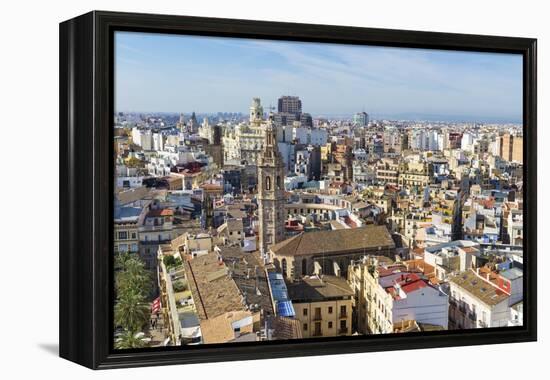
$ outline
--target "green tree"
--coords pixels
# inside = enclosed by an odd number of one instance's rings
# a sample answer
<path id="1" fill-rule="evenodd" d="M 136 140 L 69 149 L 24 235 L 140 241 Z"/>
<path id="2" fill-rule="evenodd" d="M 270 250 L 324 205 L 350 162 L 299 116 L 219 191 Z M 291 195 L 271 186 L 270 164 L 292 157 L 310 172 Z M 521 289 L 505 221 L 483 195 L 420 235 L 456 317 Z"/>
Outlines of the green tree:
<path id="1" fill-rule="evenodd" d="M 148 323 L 150 316 L 150 306 L 147 299 L 151 292 L 152 286 L 152 279 L 149 271 L 147 271 L 143 262 L 138 256 L 126 253 L 120 253 L 115 258 L 115 287 L 116 297 L 114 313 L 114 319 L 115 325 L 123 328 L 130 333 L 134 334 L 143 329 Z"/>
<path id="2" fill-rule="evenodd" d="M 149 340 L 142 332 L 136 333 L 126 330 L 117 336 L 115 340 L 115 348 L 119 349 L 123 349 L 142 348 L 146 346 Z"/>
<path id="3" fill-rule="evenodd" d="M 138 257 L 134 256 L 127 257 L 125 254 L 116 260 L 115 265 L 115 269 L 118 265 L 119 271 L 118 269 L 115 275 L 115 283 L 117 294 L 125 292 L 127 290 L 140 293 L 146 297 L 150 294 L 152 287 L 152 280 L 150 272 L 146 270 L 143 262 Z"/>
<path id="4" fill-rule="evenodd" d="M 144 326 L 148 323 L 150 316 L 150 307 L 142 294 L 131 289 L 122 289 L 118 295 L 118 298 L 115 305 L 114 314 L 114 320 L 116 325 L 121 327 L 130 332 L 135 333 L 142 330 Z"/>

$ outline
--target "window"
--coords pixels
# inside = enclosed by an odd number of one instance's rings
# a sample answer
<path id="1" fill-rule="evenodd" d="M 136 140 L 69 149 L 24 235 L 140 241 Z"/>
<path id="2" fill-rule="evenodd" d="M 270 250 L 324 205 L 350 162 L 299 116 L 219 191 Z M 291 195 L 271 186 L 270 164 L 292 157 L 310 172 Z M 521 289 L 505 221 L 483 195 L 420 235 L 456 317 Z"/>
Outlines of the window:
<path id="1" fill-rule="evenodd" d="M 302 275 L 305 276 L 307 275 L 307 259 L 303 258 L 305 259 L 302 259 Z"/>
<path id="2" fill-rule="evenodd" d="M 281 189 L 281 177 L 279 176 L 278 175 L 276 179 L 277 189 Z"/>
<path id="3" fill-rule="evenodd" d="M 303 330 L 306 331 L 308 330 L 308 325 L 309 324 L 305 323 L 303 325 Z"/>
<path id="4" fill-rule="evenodd" d="M 321 326 L 321 322 L 315 322 L 315 330 L 313 335 L 316 336 L 320 336 L 322 335 Z"/>
<path id="5" fill-rule="evenodd" d="M 287 275 L 287 262 L 285 258 L 283 258 L 282 261 L 282 271 L 283 277 L 286 277 Z"/>
<path id="6" fill-rule="evenodd" d="M 121 240 L 126 240 L 128 235 L 127 236 L 127 231 L 119 231 L 118 234 L 118 239 Z"/>
<path id="7" fill-rule="evenodd" d="M 328 313 L 331 314 L 333 313 L 333 307 L 331 306 L 329 307 L 328 308 Z"/>
<path id="8" fill-rule="evenodd" d="M 270 190 L 271 188 L 271 180 L 270 176 L 266 176 L 265 181 L 265 188 L 266 190 Z"/>
<path id="9" fill-rule="evenodd" d="M 136 239 L 137 238 L 137 234 L 134 232 L 132 232 L 131 237 L 132 239 Z"/>
<path id="10" fill-rule="evenodd" d="M 343 329 L 347 329 L 347 321 L 345 320 L 341 320 L 340 323 L 340 328 Z"/>
<path id="11" fill-rule="evenodd" d="M 334 322 L 330 321 L 328 323 L 328 327 L 330 330 L 333 326 L 333 323 Z"/>
<path id="12" fill-rule="evenodd" d="M 307 316 L 308 314 L 308 309 L 305 309 L 304 307 L 303 312 L 303 316 Z"/>
<path id="13" fill-rule="evenodd" d="M 318 307 L 316 309 L 315 307 L 315 312 L 314 319 L 318 320 L 322 319 L 321 314 L 321 309 L 322 308 Z"/>
<path id="14" fill-rule="evenodd" d="M 340 307 L 340 317 L 344 317 L 345 319 L 346 315 L 346 306 L 344 305 Z"/>

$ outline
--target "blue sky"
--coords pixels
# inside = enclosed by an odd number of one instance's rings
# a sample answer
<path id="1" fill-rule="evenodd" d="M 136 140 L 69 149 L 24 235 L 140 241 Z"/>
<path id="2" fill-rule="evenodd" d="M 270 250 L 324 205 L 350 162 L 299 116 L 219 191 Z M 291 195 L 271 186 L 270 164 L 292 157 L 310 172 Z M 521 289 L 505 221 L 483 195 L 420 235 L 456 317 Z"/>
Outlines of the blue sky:
<path id="1" fill-rule="evenodd" d="M 232 112 L 247 112 L 252 97 L 261 97 L 265 110 L 271 104 L 275 106 L 280 95 L 298 95 L 302 100 L 304 111 L 315 115 L 348 115 L 363 110 L 375 116 L 414 114 L 520 121 L 522 112 L 522 55 L 396 48 L 208 37 L 164 35 L 129 32 L 116 32 L 115 37 L 115 107 L 117 111 L 208 113 L 221 111 Z"/>

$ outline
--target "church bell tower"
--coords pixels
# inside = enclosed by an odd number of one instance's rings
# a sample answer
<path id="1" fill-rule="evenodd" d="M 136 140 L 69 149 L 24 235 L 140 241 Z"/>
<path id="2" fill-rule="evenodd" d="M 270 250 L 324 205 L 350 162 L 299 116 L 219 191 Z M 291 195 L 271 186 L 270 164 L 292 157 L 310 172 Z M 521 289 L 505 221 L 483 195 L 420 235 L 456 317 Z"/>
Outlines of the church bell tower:
<path id="1" fill-rule="evenodd" d="M 259 247 L 263 255 L 267 255 L 270 246 L 284 240 L 286 213 L 285 209 L 284 180 L 285 169 L 284 164 L 278 148 L 275 129 L 269 120 L 266 125 L 264 146 L 258 164 L 258 203 L 259 225 Z"/>

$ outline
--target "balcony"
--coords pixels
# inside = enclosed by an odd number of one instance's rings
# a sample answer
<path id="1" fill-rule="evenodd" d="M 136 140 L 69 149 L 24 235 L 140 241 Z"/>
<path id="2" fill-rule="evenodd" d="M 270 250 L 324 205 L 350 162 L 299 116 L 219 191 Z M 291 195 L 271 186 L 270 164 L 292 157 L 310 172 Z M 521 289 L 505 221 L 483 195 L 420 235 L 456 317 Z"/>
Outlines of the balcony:
<path id="1" fill-rule="evenodd" d="M 348 334 L 348 330 L 350 330 L 346 327 L 347 328 L 341 328 L 338 330 L 338 334 Z"/>
<path id="2" fill-rule="evenodd" d="M 322 319 L 322 317 L 320 313 L 315 313 L 313 317 L 313 320 L 316 321 L 321 321 Z"/>
<path id="3" fill-rule="evenodd" d="M 322 332 L 321 330 L 317 330 L 313 332 L 312 335 L 314 337 L 318 337 L 322 336 Z"/>
<path id="4" fill-rule="evenodd" d="M 340 312 L 339 314 L 339 318 L 342 319 L 346 318 L 348 317 L 348 313 L 346 312 Z"/>

